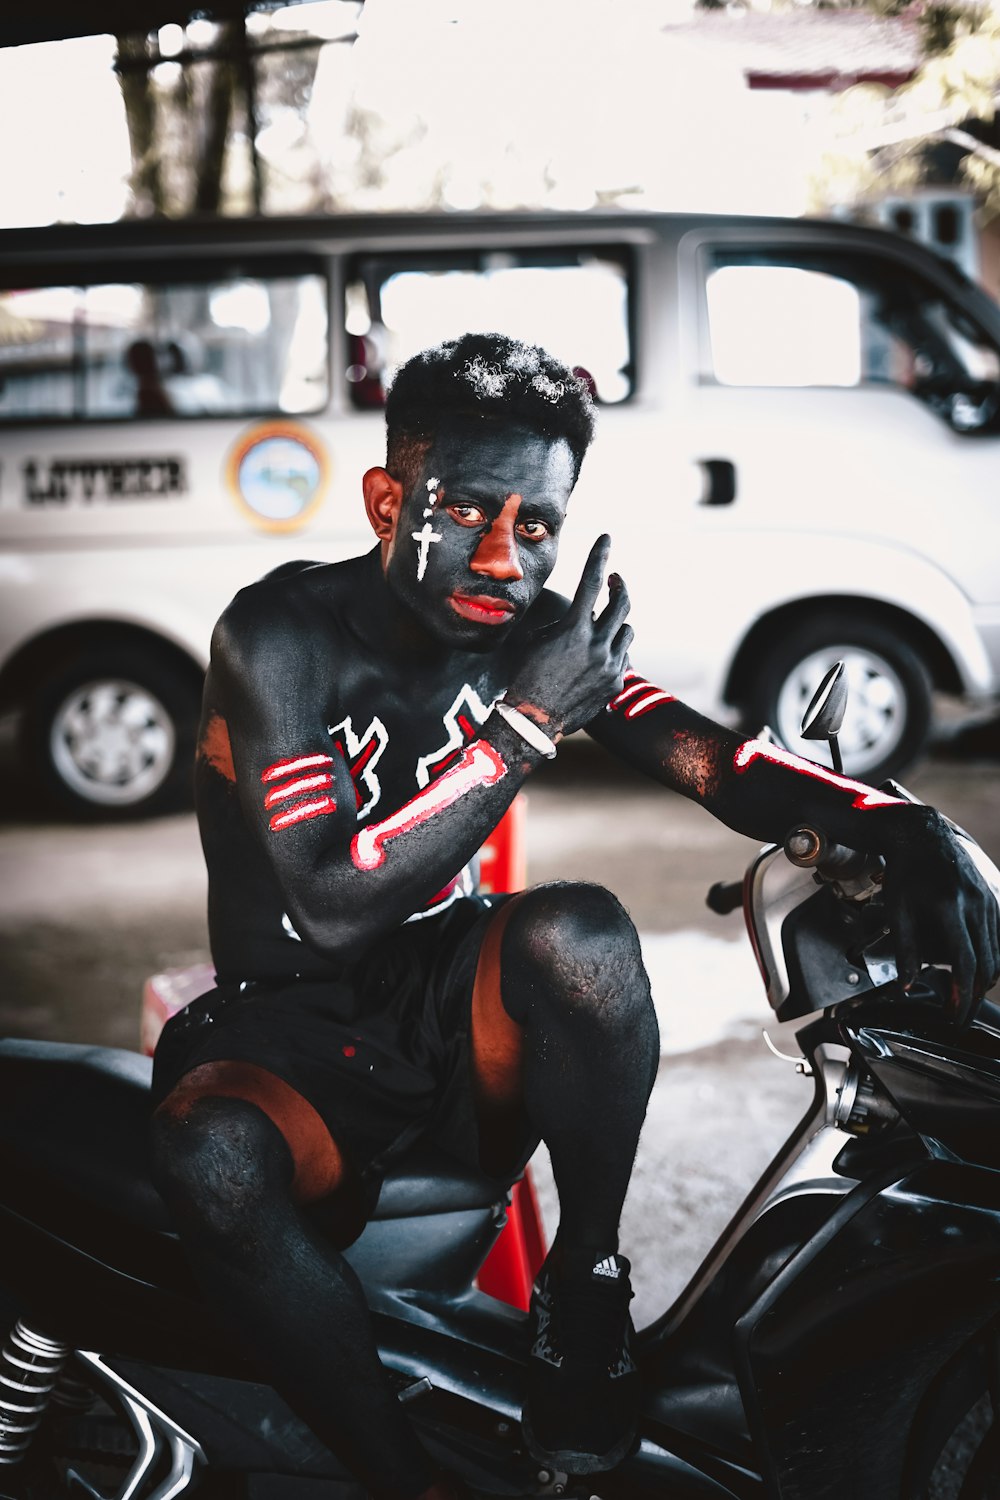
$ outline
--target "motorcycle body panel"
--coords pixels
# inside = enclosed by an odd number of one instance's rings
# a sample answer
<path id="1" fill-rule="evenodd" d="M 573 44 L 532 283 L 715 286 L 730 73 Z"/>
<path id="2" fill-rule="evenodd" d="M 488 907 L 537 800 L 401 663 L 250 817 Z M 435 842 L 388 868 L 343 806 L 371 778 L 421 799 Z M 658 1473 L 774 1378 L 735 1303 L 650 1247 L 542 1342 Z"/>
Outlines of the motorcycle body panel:
<path id="1" fill-rule="evenodd" d="M 1000 1175 L 951 1161 L 929 1159 L 912 1172 L 875 1190 L 869 1182 L 850 1193 L 824 1227 L 796 1252 L 735 1325 L 742 1388 L 758 1454 L 764 1459 L 774 1494 L 785 1500 L 817 1500 L 854 1493 L 871 1500 L 899 1500 L 916 1419 L 937 1371 L 1000 1313 Z"/>
<path id="2" fill-rule="evenodd" d="M 432 1455 L 488 1495 L 671 1496 L 673 1500 L 925 1500 L 924 1476 L 968 1385 L 994 1374 L 1000 1292 L 1000 1013 L 989 1006 L 961 1033 L 942 1018 L 949 977 L 930 976 L 904 996 L 896 985 L 876 892 L 786 871 L 769 848 L 752 865 L 744 888 L 748 923 L 772 1005 L 781 1019 L 807 1018 L 796 1036 L 815 1083 L 812 1104 L 676 1304 L 636 1341 L 644 1391 L 638 1449 L 613 1472 L 576 1482 L 538 1468 L 523 1449 L 519 1423 L 529 1338 L 526 1315 L 476 1290 L 474 1280 L 503 1225 L 508 1196 L 494 1182 L 433 1153 L 412 1152 L 394 1165 L 368 1227 L 344 1252 L 365 1287 L 384 1364 Z M 363 1491 L 290 1410 L 201 1298 L 149 1174 L 146 1156 L 149 1060 L 116 1050 L 0 1041 L 0 1308 L 67 1346 L 98 1399 L 98 1417 L 83 1416 L 67 1451 L 91 1451 L 80 1434 L 117 1424 L 134 1430 L 143 1482 L 127 1479 L 116 1500 L 177 1500 L 198 1465 L 235 1477 L 246 1500 L 363 1500 Z M 73 1421 L 52 1410 L 49 1437 Z M 320 1206 L 310 1210 L 320 1230 L 334 1233 Z"/>

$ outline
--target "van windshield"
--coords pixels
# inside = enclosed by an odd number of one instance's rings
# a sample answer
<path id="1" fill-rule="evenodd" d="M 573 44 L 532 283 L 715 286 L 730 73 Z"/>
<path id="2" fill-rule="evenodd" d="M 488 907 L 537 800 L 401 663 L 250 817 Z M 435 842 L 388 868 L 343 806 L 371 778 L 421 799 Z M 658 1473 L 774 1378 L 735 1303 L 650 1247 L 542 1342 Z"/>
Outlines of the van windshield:
<path id="1" fill-rule="evenodd" d="M 467 332 L 495 332 L 542 345 L 572 368 L 582 369 L 590 378 L 598 401 L 609 405 L 629 398 L 633 387 L 630 329 L 630 254 L 627 249 L 573 247 L 560 250 L 426 253 L 356 256 L 348 275 L 345 309 L 349 359 L 346 377 L 354 406 L 382 406 L 393 370 L 418 351 Z"/>
<path id="2" fill-rule="evenodd" d="M 713 379 L 734 386 L 887 386 L 903 390 L 924 401 L 960 433 L 996 431 L 1000 409 L 1000 351 L 986 333 L 937 286 L 885 258 L 822 250 L 731 250 L 712 250 L 705 285 Z"/>
<path id="3" fill-rule="evenodd" d="M 317 274 L 293 276 L 244 276 L 166 283 L 115 282 L 52 286 L 0 291 L 0 421 L 85 421 L 106 419 L 190 417 L 312 412 L 325 405 L 327 397 L 326 279 Z"/>

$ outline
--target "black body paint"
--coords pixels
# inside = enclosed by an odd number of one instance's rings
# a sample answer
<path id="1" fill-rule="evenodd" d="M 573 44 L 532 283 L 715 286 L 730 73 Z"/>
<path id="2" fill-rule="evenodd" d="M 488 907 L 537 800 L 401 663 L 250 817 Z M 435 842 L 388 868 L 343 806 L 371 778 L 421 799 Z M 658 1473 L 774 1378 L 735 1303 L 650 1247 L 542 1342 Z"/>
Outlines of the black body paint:
<path id="1" fill-rule="evenodd" d="M 747 750 L 742 738 L 700 717 L 642 678 L 624 680 L 631 637 L 625 584 L 612 574 L 607 606 L 594 615 L 608 554 L 607 537 L 595 544 L 572 604 L 546 591 L 575 471 L 567 444 L 518 427 L 467 423 L 444 429 L 422 451 L 407 484 L 376 468 L 365 476 L 366 504 L 380 547 L 346 563 L 287 568 L 243 591 L 222 617 L 214 639 L 197 770 L 198 813 L 209 874 L 212 952 L 225 982 L 332 977 L 422 909 L 450 899 L 452 885 L 541 757 L 490 707 L 500 695 L 555 739 L 583 726 L 610 749 L 747 834 L 779 841 L 794 823 L 814 820 L 834 839 L 886 853 L 886 886 L 910 963 L 917 948 L 904 908 L 939 914 L 937 929 L 968 983 L 982 984 L 997 968 L 997 934 L 941 820 L 931 810 L 857 800 L 857 789 Z M 270 1370 L 283 1393 L 332 1447 L 349 1440 L 376 1493 L 407 1497 L 424 1491 L 430 1471 L 378 1367 L 360 1291 L 334 1249 L 321 1246 L 289 1194 L 291 1165 L 279 1131 L 251 1104 L 209 1098 L 197 1111 L 157 1122 L 158 1169 L 197 1273 Z M 562 1210 L 559 1246 L 610 1253 L 659 1051 L 655 1018 L 635 930 L 615 898 L 593 886 L 560 885 L 527 892 L 513 907 L 498 950 L 503 1010 L 523 1031 L 523 1108 L 530 1122 L 550 1143 Z"/>

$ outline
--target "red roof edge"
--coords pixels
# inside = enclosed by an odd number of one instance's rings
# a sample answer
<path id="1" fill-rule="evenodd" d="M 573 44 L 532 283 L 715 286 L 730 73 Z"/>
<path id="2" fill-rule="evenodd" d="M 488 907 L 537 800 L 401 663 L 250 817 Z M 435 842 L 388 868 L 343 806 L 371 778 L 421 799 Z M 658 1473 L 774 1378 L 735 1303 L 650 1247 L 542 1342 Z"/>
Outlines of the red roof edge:
<path id="1" fill-rule="evenodd" d="M 860 70 L 849 73 L 842 73 L 835 70 L 808 72 L 784 72 L 753 69 L 747 71 L 746 77 L 749 88 L 760 90 L 811 91 L 819 90 L 841 91 L 860 83 L 875 83 L 891 88 L 897 88 L 910 81 L 914 75 L 915 69 Z"/>

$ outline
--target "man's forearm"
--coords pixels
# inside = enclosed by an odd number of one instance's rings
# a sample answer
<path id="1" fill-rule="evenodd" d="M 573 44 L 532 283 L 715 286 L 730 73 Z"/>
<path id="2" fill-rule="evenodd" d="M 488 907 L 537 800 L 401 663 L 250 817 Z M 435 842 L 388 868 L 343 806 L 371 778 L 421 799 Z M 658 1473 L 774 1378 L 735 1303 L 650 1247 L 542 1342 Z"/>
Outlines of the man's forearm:
<path id="1" fill-rule="evenodd" d="M 815 823 L 834 841 L 881 853 L 889 853 L 926 829 L 936 815 L 762 740 L 742 736 L 701 716 L 637 674 L 629 674 L 622 692 L 587 728 L 594 737 L 630 763 L 670 787 L 699 802 L 735 831 L 767 842 L 780 842 L 795 823 Z"/>
<path id="2" fill-rule="evenodd" d="M 293 922 L 304 939 L 325 955 L 341 957 L 358 950 L 423 906 L 472 858 L 507 810 L 527 776 L 542 757 L 495 712 L 489 716 L 478 739 L 467 747 L 460 760 L 396 811 L 379 820 L 363 824 L 344 849 L 344 841 L 308 845 L 309 833 L 303 829 L 305 869 L 281 856 L 279 866 Z"/>

